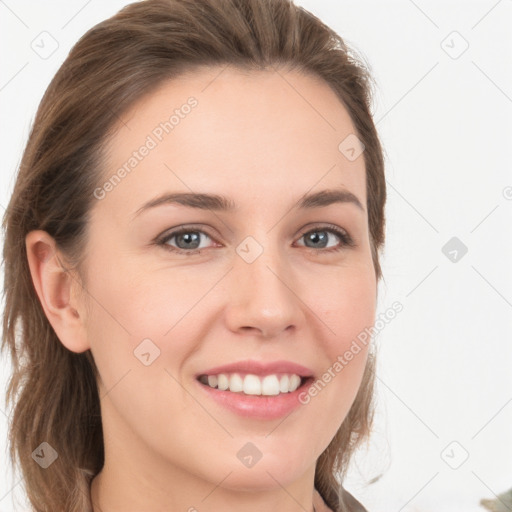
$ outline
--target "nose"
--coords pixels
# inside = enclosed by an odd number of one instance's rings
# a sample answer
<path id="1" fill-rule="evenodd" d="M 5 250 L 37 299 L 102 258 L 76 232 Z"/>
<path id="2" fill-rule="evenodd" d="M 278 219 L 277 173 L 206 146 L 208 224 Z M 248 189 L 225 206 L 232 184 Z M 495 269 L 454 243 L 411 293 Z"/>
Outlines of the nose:
<path id="1" fill-rule="evenodd" d="M 297 280 L 293 270 L 287 262 L 285 254 L 276 247 L 262 247 L 263 251 L 253 261 L 245 255 L 250 253 L 236 252 L 234 256 L 233 268 L 229 275 L 229 297 L 225 313 L 227 326 L 232 331 L 240 334 L 249 333 L 268 339 L 279 337 L 283 332 L 296 330 L 305 320 L 304 310 L 306 306 L 300 298 L 297 289 Z M 251 251 L 261 251 L 254 243 L 248 246 Z"/>

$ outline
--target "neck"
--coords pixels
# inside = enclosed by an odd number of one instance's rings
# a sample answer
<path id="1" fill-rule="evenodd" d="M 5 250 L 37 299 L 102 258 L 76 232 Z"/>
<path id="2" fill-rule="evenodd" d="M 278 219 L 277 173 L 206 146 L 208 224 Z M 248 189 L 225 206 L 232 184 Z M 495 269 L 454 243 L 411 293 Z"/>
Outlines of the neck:
<path id="1" fill-rule="evenodd" d="M 295 485 L 260 491 L 239 490 L 220 487 L 229 481 L 229 477 L 215 485 L 210 482 L 193 482 L 191 478 L 184 483 L 183 479 L 177 480 L 171 479 L 172 484 L 162 488 L 138 474 L 124 475 L 114 474 L 106 467 L 91 482 L 91 499 L 93 512 L 127 512 L 144 510 L 146 512 L 160 512 L 164 510 L 180 510 L 190 512 L 224 512 L 228 510 L 244 510 L 244 512 L 258 512 L 262 510 L 270 512 L 296 512 L 300 510 L 311 512 L 321 512 L 314 507 L 313 487 L 307 491 L 302 484 L 299 489 Z"/>

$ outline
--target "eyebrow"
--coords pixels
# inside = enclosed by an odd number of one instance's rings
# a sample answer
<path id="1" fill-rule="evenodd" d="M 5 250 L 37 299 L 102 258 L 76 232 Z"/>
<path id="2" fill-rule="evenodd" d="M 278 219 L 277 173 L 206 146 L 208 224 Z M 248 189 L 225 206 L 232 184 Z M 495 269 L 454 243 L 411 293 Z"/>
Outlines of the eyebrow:
<path id="1" fill-rule="evenodd" d="M 197 193 L 166 193 L 149 201 L 135 212 L 134 217 L 150 209 L 166 204 L 179 204 L 191 208 L 224 212 L 235 212 L 239 209 L 235 202 L 224 196 L 215 194 Z M 345 189 L 332 189 L 330 190 L 324 190 L 302 196 L 295 207 L 299 209 L 309 209 L 326 207 L 332 204 L 341 203 L 353 204 L 364 212 L 365 210 L 362 204 L 355 194 Z"/>

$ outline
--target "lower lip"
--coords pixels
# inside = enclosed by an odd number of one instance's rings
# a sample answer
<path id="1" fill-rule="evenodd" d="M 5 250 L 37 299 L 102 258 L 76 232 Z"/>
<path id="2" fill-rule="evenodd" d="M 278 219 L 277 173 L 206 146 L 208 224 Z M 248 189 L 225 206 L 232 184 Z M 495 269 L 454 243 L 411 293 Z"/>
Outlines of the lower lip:
<path id="1" fill-rule="evenodd" d="M 215 401 L 229 410 L 241 416 L 251 418 L 268 420 L 280 418 L 289 414 L 303 404 L 299 400 L 299 395 L 307 390 L 314 378 L 308 378 L 296 391 L 271 396 L 255 395 L 247 395 L 241 392 L 222 391 L 211 387 L 196 381 L 205 393 Z"/>

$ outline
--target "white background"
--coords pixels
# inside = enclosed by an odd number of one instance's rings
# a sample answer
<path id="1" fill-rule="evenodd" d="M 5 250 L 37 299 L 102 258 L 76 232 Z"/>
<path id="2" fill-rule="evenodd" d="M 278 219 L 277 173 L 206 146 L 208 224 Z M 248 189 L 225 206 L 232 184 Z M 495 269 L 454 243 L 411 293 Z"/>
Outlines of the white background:
<path id="1" fill-rule="evenodd" d="M 333 28 L 365 57 L 377 82 L 373 111 L 385 150 L 388 191 L 386 248 L 383 258 L 384 281 L 379 286 L 379 311 L 383 311 L 398 299 L 405 308 L 377 336 L 379 363 L 377 388 L 378 404 L 375 432 L 368 449 L 359 452 L 346 485 L 371 512 L 482 511 L 478 501 L 512 488 L 512 209 L 512 35 L 512 0 L 450 1 L 403 0 L 384 1 L 297 0 Z M 46 2 L 2 0 L 0 6 L 1 70 L 0 79 L 1 134 L 0 205 L 7 205 L 13 180 L 35 111 L 44 91 L 72 45 L 90 27 L 113 14 L 128 2 L 121 0 L 54 0 Z M 14 500 L 23 503 L 20 480 L 8 472 L 5 440 L 7 427 L 5 404 L 0 402 L 0 464 L 0 512 L 14 512 Z M 57 51 L 44 60 L 30 46 L 46 30 L 58 43 Z M 455 236 L 468 248 L 468 252 L 454 263 L 441 250 Z M 10 368 L 4 359 L 0 367 L 3 390 Z M 469 456 L 457 469 L 450 468 Z M 376 484 L 368 482 L 382 474 Z"/>

